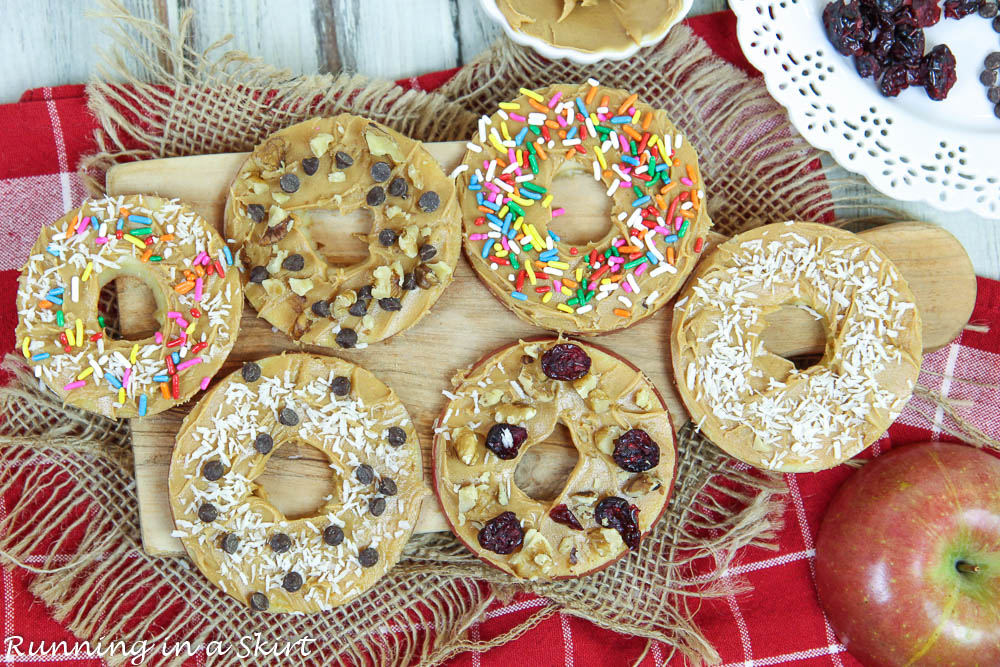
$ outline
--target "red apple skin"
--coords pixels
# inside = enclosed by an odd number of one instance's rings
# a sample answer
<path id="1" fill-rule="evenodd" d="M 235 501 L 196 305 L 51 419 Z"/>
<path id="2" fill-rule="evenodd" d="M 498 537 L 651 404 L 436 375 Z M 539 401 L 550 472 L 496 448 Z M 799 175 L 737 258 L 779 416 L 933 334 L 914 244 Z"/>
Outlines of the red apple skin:
<path id="1" fill-rule="evenodd" d="M 840 641 L 867 667 L 914 665 L 995 667 L 1000 665 L 1000 459 L 970 446 L 942 443 L 925 443 L 895 448 L 865 465 L 845 482 L 832 499 L 822 522 L 816 544 L 816 580 L 819 598 Z"/>

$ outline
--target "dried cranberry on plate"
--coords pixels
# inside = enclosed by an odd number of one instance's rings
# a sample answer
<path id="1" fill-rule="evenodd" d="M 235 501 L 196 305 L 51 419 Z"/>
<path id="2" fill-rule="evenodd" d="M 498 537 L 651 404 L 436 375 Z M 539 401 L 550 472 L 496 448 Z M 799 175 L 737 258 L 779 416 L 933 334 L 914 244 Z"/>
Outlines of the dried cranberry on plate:
<path id="1" fill-rule="evenodd" d="M 867 44 L 871 38 L 871 29 L 863 17 L 860 5 L 856 0 L 849 2 L 838 0 L 827 5 L 823 13 L 823 22 L 828 38 L 838 51 L 844 55 L 860 55 L 864 53 Z"/>
<path id="2" fill-rule="evenodd" d="M 957 80 L 956 69 L 956 59 L 948 46 L 943 44 L 935 47 L 922 58 L 921 65 L 924 75 L 924 86 L 929 97 L 934 100 L 944 100 Z"/>

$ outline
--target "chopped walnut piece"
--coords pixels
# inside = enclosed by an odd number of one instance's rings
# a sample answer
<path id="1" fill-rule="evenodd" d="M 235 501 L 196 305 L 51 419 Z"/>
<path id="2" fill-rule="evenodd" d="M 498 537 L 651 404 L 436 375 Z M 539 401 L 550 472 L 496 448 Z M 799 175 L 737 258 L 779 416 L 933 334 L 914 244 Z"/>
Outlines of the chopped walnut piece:
<path id="1" fill-rule="evenodd" d="M 591 548 L 602 558 L 606 558 L 618 553 L 625 547 L 624 543 L 618 532 L 612 528 L 593 528 L 587 532 L 587 540 Z"/>
<path id="2" fill-rule="evenodd" d="M 624 493 L 631 497 L 641 497 L 661 487 L 660 480 L 645 473 L 640 473 L 631 478 L 624 484 L 623 489 Z"/>
<path id="3" fill-rule="evenodd" d="M 598 376 L 594 373 L 587 373 L 587 375 L 572 382 L 572 386 L 581 397 L 582 398 L 586 399 L 596 387 L 598 382 Z"/>
<path id="4" fill-rule="evenodd" d="M 459 458 L 465 465 L 470 466 L 475 464 L 479 456 L 478 441 L 477 435 L 472 431 L 463 427 L 459 431 L 454 441 L 454 448 Z"/>
<path id="5" fill-rule="evenodd" d="M 538 411 L 533 406 L 517 404 L 518 405 L 508 405 L 499 407 L 495 414 L 495 419 L 497 423 L 523 424 L 534 417 Z"/>
<path id="6" fill-rule="evenodd" d="M 375 268 L 373 273 L 374 279 L 374 285 L 372 291 L 372 296 L 376 299 L 389 298 L 391 294 L 392 271 L 389 266 L 383 265 Z"/>
<path id="7" fill-rule="evenodd" d="M 272 136 L 254 150 L 253 155 L 254 160 L 263 168 L 269 170 L 275 170 L 279 168 L 283 159 L 287 147 L 287 143 L 283 138 Z"/>
<path id="8" fill-rule="evenodd" d="M 610 456 L 614 453 L 614 441 L 622 432 L 622 428 L 615 426 L 609 426 L 599 430 L 595 436 L 595 444 L 600 451 Z"/>
<path id="9" fill-rule="evenodd" d="M 310 149 L 315 157 L 322 157 L 327 151 L 334 138 L 331 134 L 325 133 L 318 133 L 309 142 Z"/>

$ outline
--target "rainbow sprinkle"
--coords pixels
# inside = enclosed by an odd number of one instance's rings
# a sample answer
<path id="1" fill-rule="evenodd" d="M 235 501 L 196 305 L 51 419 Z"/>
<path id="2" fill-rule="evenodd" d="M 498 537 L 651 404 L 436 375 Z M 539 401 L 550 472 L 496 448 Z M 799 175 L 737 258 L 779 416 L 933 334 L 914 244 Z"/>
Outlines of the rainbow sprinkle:
<path id="1" fill-rule="evenodd" d="M 34 366 L 35 376 L 48 380 L 65 376 L 65 364 L 79 364 L 69 380 L 58 383 L 65 392 L 80 390 L 92 382 L 98 387 L 104 382 L 119 408 L 131 404 L 139 417 L 148 414 L 150 393 L 162 390 L 165 397 L 179 399 L 180 374 L 208 359 L 199 355 L 210 343 L 204 339 L 209 328 L 226 339 L 230 334 L 220 332 L 230 296 L 212 283 L 225 277 L 223 266 L 233 266 L 233 255 L 227 246 L 219 250 L 217 261 L 207 255 L 209 237 L 189 225 L 176 202 L 166 202 L 165 210 L 127 210 L 123 198 L 87 201 L 65 225 L 56 228 L 46 248 L 48 254 L 81 269 L 64 283 L 63 273 L 47 268 L 53 261 L 40 254 L 31 257 L 22 277 L 19 311 L 24 327 L 35 334 L 22 336 L 20 351 Z M 149 340 L 133 343 L 110 341 L 104 335 L 104 316 L 96 315 L 98 331 L 87 330 L 93 294 L 80 291 L 106 267 L 119 268 L 118 260 L 127 254 L 141 262 L 171 259 L 179 267 L 173 287 L 191 320 L 173 310 Z M 182 242 L 203 247 L 190 261 L 177 254 L 184 251 Z M 198 340 L 192 340 L 197 322 L 205 322 Z M 49 339 L 38 333 L 55 328 Z M 196 382 L 203 389 L 208 385 L 207 377 Z"/>
<path id="2" fill-rule="evenodd" d="M 704 197 L 696 166 L 682 163 L 676 153 L 683 145 L 683 135 L 659 136 L 649 130 L 653 117 L 637 108 L 638 94 L 629 94 L 617 107 L 610 106 L 609 95 L 599 95 L 599 83 L 591 78 L 587 91 L 571 100 L 558 91 L 547 99 L 540 93 L 522 88 L 523 102 L 503 102 L 494 117 L 480 118 L 478 136 L 467 144 L 476 161 L 465 182 L 477 199 L 477 216 L 466 240 L 476 243 L 477 255 L 495 271 L 508 272 L 511 299 L 539 302 L 569 314 L 584 314 L 594 310 L 595 303 L 622 293 L 629 305 L 611 311 L 624 319 L 633 316 L 633 301 L 624 295 L 641 295 L 644 279 L 677 272 L 676 265 L 683 248 L 692 247 L 688 235 L 693 221 L 698 219 Z M 608 246 L 585 252 L 564 242 L 551 230 L 542 231 L 528 220 L 530 207 L 548 209 L 548 221 L 567 214 L 563 207 L 553 207 L 553 195 L 537 181 L 543 161 L 555 159 L 591 160 L 594 178 L 607 184 L 608 198 L 627 191 L 630 209 L 617 215 L 628 231 L 627 237 L 616 236 Z M 660 294 L 655 290 L 644 297 L 643 305 L 651 305 Z M 701 252 L 705 240 L 699 236 L 693 243 L 693 253 Z"/>

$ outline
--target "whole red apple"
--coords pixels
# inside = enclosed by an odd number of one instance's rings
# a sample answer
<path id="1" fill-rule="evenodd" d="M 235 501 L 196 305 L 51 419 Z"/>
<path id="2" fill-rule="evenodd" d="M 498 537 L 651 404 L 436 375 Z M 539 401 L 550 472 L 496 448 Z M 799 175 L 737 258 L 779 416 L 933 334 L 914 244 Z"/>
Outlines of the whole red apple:
<path id="1" fill-rule="evenodd" d="M 970 446 L 941 443 L 923 443 L 896 448 L 868 463 L 845 482 L 833 498 L 822 521 L 816 545 L 816 579 L 819 598 L 840 641 L 867 667 L 914 665 L 995 667 L 1000 665 L 1000 459 Z"/>

